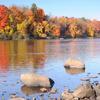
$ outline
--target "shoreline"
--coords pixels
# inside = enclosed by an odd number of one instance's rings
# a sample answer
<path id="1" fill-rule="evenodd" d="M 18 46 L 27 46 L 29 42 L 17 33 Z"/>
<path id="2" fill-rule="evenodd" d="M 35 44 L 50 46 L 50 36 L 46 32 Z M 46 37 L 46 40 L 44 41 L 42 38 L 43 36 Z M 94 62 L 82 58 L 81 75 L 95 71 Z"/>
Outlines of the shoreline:
<path id="1" fill-rule="evenodd" d="M 94 82 L 90 81 L 90 80 L 99 78 L 100 77 L 100 73 L 99 73 L 96 75 L 88 73 L 87 72 L 88 77 L 86 78 L 86 77 L 80 79 L 81 81 L 81 82 L 73 91 L 68 88 L 64 87 L 63 86 L 64 90 L 59 94 L 58 90 L 59 92 L 59 88 L 52 87 L 51 89 L 47 88 L 49 89 L 42 87 L 31 87 L 23 86 L 22 84 L 21 88 L 21 92 L 22 91 L 25 96 L 26 94 L 26 98 L 22 96 L 20 94 L 20 96 L 16 93 L 14 93 L 10 94 L 8 98 L 10 99 L 8 100 L 26 100 L 28 99 L 27 98 L 31 98 L 27 100 L 99 100 L 100 100 L 100 85 L 99 81 L 92 81 Z M 21 84 L 19 83 L 21 82 L 17 83 L 17 84 Z M 89 80 L 88 80 L 86 79 L 89 78 Z M 5 94 L 4 92 L 3 97 Z"/>

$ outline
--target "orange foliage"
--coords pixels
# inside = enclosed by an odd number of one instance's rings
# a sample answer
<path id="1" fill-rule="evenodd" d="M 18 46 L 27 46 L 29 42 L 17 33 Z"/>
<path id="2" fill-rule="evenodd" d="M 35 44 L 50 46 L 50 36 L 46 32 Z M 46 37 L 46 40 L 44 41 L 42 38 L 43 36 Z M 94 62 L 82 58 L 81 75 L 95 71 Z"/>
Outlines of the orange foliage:
<path id="1" fill-rule="evenodd" d="M 29 9 L 23 13 L 27 16 L 33 16 L 33 14 L 31 10 Z"/>
<path id="2" fill-rule="evenodd" d="M 25 18 L 25 16 L 21 10 L 21 9 L 15 6 L 10 7 L 12 8 L 8 8 L 11 10 L 12 14 L 14 17 L 17 23 L 18 23 L 22 22 Z"/>
<path id="3" fill-rule="evenodd" d="M 59 38 L 60 34 L 60 29 L 61 28 L 57 27 L 53 29 L 52 32 L 54 36 L 58 36 Z"/>

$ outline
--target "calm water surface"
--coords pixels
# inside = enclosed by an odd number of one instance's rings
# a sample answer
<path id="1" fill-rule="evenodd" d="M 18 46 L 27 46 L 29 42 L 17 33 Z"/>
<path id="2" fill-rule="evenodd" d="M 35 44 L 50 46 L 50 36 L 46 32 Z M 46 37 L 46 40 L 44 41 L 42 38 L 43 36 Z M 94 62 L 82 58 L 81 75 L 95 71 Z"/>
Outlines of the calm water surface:
<path id="1" fill-rule="evenodd" d="M 23 86 L 23 85 L 20 81 L 20 75 L 23 73 L 27 73 L 31 72 L 36 73 L 43 75 L 45 75 L 51 78 L 55 81 L 54 87 L 58 89 L 58 93 L 54 95 L 51 96 L 54 97 L 59 96 L 62 91 L 63 91 L 65 87 L 70 89 L 73 90 L 81 83 L 80 78 L 85 77 L 86 77 L 88 73 L 90 73 L 95 74 L 100 73 L 100 40 L 98 39 L 77 39 L 73 40 L 44 40 L 24 41 L 25 40 L 17 41 L 0 41 L 0 100 L 9 100 L 10 95 L 13 94 L 17 94 L 17 96 L 25 97 L 27 99 L 33 100 L 32 99 L 33 96 L 37 97 L 37 100 L 40 100 L 38 96 L 39 95 L 42 93 L 36 89 L 28 89 L 28 88 Z M 64 68 L 64 65 L 65 61 L 69 58 L 74 58 L 82 60 L 85 64 L 86 65 L 86 69 L 85 71 L 69 70 L 68 70 Z M 49 93 L 45 93 L 44 100 L 49 100 L 47 96 L 48 94 Z M 100 79 L 99 77 L 95 79 L 92 81 L 96 81 L 96 80 L 100 81 Z"/>

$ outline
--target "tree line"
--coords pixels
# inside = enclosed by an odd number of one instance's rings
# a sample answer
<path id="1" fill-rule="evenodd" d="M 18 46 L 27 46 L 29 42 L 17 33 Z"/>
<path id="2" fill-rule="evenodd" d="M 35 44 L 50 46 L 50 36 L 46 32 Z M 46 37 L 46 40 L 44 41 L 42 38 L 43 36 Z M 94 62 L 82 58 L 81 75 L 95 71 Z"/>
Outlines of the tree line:
<path id="1" fill-rule="evenodd" d="M 26 7 L 21 7 L 15 6 L 7 7 L 4 5 L 0 5 L 0 39 L 47 39 L 52 38 L 50 39 L 61 38 L 81 38 L 96 37 L 100 37 L 100 21 L 96 20 L 90 20 L 83 17 L 84 18 L 73 18 L 75 17 L 69 18 L 64 16 L 60 17 L 54 16 L 56 17 L 50 16 L 45 14 L 45 11 L 41 8 L 37 7 L 37 5 L 33 3 L 31 7 L 30 8 Z"/>

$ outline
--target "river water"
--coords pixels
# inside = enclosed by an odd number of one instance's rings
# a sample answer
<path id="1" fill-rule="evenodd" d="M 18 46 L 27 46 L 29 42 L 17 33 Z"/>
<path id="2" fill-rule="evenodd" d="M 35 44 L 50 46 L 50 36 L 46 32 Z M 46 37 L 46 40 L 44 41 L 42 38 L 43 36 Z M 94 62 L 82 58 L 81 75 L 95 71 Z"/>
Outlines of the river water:
<path id="1" fill-rule="evenodd" d="M 89 74 L 95 74 L 100 73 L 100 39 L 69 39 L 67 40 L 34 40 L 28 41 L 24 40 L 14 41 L 0 41 L 0 100 L 9 100 L 9 99 L 12 94 L 17 94 L 15 95 L 20 96 L 25 98 L 28 100 L 32 100 L 33 96 L 34 96 L 38 99 L 36 100 L 41 100 L 40 97 L 37 97 L 42 93 L 36 89 L 29 89 L 26 87 L 24 87 L 20 80 L 20 75 L 23 73 L 28 73 L 32 72 L 33 73 L 37 73 L 41 75 L 45 75 L 53 79 L 55 83 L 54 86 L 58 90 L 57 94 L 53 94 L 52 97 L 56 97 L 60 96 L 65 87 L 66 88 L 73 90 L 81 83 L 83 83 L 79 80 L 83 77 L 85 77 Z M 85 63 L 86 68 L 85 72 L 84 70 L 69 70 L 64 68 L 64 64 L 67 59 L 70 59 L 68 58 L 73 58 L 78 59 Z M 48 93 L 44 93 L 44 100 L 49 100 L 48 97 L 49 91 Z M 98 78 L 91 80 L 92 81 L 100 81 L 100 80 L 99 76 Z"/>

